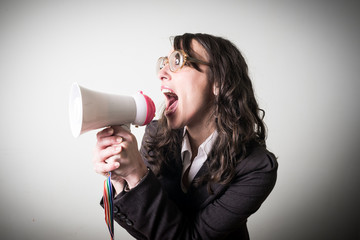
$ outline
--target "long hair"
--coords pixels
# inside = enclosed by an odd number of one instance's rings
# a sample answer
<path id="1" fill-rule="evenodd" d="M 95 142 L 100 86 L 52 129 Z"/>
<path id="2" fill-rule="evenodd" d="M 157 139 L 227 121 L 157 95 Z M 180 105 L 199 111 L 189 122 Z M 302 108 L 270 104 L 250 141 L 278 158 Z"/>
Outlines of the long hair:
<path id="1" fill-rule="evenodd" d="M 194 56 L 194 52 L 191 46 L 192 41 L 195 40 L 205 49 L 208 55 L 208 61 L 210 65 L 207 75 L 210 86 L 216 86 L 214 105 L 214 112 L 216 129 L 218 133 L 218 138 L 211 152 L 207 162 L 209 169 L 208 173 L 200 179 L 198 179 L 198 183 L 205 181 L 209 183 L 216 182 L 223 184 L 229 184 L 234 176 L 236 165 L 249 154 L 252 147 L 257 146 L 265 146 L 266 131 L 263 119 L 265 112 L 259 108 L 256 100 L 251 81 L 248 74 L 248 67 L 244 58 L 240 52 L 230 41 L 223 38 L 205 34 L 191 34 L 188 33 L 174 38 L 174 49 L 183 49 L 190 57 Z M 152 166 L 152 169 L 157 173 L 161 172 L 162 164 L 171 165 L 168 161 L 178 152 L 181 147 L 182 131 L 169 129 L 165 115 L 162 114 L 157 132 L 146 145 L 147 157 Z M 194 62 L 190 66 L 200 71 L 200 69 Z"/>

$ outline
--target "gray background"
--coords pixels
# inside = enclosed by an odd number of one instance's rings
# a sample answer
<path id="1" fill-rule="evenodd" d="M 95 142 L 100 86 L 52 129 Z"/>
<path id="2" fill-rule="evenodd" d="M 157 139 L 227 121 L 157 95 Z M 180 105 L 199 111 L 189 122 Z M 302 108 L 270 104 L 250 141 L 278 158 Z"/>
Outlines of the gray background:
<path id="1" fill-rule="evenodd" d="M 260 105 L 266 110 L 266 122 L 269 130 L 268 147 L 278 156 L 280 164 L 278 180 L 275 189 L 259 211 L 248 220 L 252 240 L 285 239 L 359 239 L 359 186 L 358 182 L 359 96 L 360 51 L 359 46 L 359 6 L 348 1 L 239 1 L 70 1 L 2 0 L 0 4 L 0 108 L 1 115 L 0 174 L 0 237 L 4 239 L 109 239 L 100 202 L 104 178 L 94 173 L 91 161 L 96 131 L 86 133 L 76 140 L 72 137 L 68 121 L 68 95 L 71 83 L 75 81 L 86 87 L 100 91 L 127 95 L 142 90 L 153 99 L 159 110 L 163 102 L 155 72 L 155 63 L 158 57 L 169 53 L 170 47 L 169 37 L 186 32 L 204 32 L 225 37 L 234 42 L 246 57 Z M 127 233 L 116 225 L 116 239 L 132 239 Z M 140 142 L 144 128 L 133 129 Z"/>

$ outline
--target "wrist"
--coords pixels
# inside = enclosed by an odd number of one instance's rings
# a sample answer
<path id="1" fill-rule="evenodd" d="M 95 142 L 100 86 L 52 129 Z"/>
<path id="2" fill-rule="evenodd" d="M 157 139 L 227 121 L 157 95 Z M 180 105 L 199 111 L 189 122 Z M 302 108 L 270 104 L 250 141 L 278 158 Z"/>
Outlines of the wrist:
<path id="1" fill-rule="evenodd" d="M 114 191 L 114 197 L 116 196 L 123 191 L 124 187 L 126 184 L 125 180 L 121 178 L 117 177 L 113 177 L 111 180 L 111 183 L 113 187 Z"/>
<path id="2" fill-rule="evenodd" d="M 122 182 L 114 181 L 112 181 L 112 183 L 114 190 L 114 197 L 115 197 L 120 193 L 122 192 L 126 183 Z"/>
<path id="3" fill-rule="evenodd" d="M 144 167 L 140 170 L 135 173 L 137 174 L 130 175 L 127 177 L 126 182 L 125 191 L 129 191 L 137 186 L 145 177 L 148 173 L 149 169 L 144 165 Z"/>

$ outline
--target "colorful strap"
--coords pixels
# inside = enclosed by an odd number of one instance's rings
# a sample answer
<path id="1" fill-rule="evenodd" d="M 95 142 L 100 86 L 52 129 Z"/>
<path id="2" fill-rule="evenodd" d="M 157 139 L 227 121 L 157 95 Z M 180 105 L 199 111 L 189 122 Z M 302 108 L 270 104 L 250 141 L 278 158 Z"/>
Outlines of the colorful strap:
<path id="1" fill-rule="evenodd" d="M 108 178 L 104 181 L 104 190 L 103 195 L 105 214 L 105 221 L 108 227 L 109 232 L 111 237 L 111 240 L 114 240 L 114 229 L 113 210 L 113 194 L 111 180 L 111 172 L 108 174 L 110 174 Z"/>

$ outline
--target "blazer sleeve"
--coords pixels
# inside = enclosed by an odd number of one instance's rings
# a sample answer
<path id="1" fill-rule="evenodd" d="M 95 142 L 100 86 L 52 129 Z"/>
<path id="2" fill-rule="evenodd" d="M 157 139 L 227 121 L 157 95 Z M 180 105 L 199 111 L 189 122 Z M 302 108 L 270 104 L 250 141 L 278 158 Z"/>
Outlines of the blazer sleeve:
<path id="1" fill-rule="evenodd" d="M 256 212 L 272 190 L 276 182 L 278 165 L 275 157 L 264 149 L 260 149 L 242 161 L 237 167 L 237 174 L 229 187 L 224 189 L 220 187 L 218 192 L 215 191 L 215 197 L 205 202 L 202 209 L 196 217 L 195 224 L 201 239 L 220 239 L 224 237 L 228 234 L 235 231 L 243 226 L 249 216 Z"/>
<path id="2" fill-rule="evenodd" d="M 191 218 L 180 211 L 176 204 L 169 199 L 166 192 L 162 187 L 159 181 L 151 170 L 148 174 L 137 187 L 126 193 L 121 194 L 114 199 L 114 217 L 116 221 L 137 239 L 218 239 L 225 238 L 230 233 L 238 230 L 246 222 L 247 218 L 257 210 L 272 190 L 276 181 L 277 163 L 275 157 L 270 153 L 263 149 L 252 154 L 238 165 L 237 170 L 237 174 L 232 183 L 226 188 L 220 187 L 216 189 L 214 195 L 204 202 L 201 209 L 195 214 L 195 218 Z"/>

